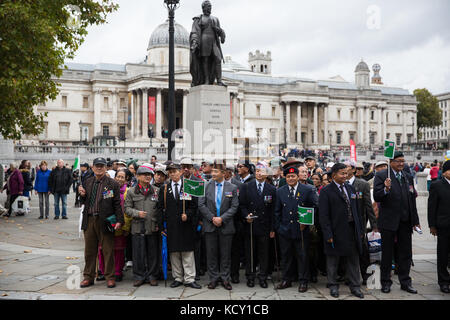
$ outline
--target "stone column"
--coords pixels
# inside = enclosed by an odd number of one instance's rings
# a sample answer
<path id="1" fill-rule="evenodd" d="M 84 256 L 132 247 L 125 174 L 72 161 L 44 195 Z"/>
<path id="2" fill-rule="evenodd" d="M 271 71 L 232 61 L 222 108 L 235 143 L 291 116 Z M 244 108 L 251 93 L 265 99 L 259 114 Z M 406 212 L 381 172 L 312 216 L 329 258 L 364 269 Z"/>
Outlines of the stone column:
<path id="1" fill-rule="evenodd" d="M 302 112 L 302 108 L 301 101 L 298 102 L 297 115 L 297 142 L 298 144 L 302 144 L 301 137 L 301 130 L 302 130 L 301 126 Z"/>
<path id="2" fill-rule="evenodd" d="M 324 145 L 331 144 L 331 141 L 327 141 L 329 140 L 328 127 L 328 105 L 326 104 L 324 104 L 324 132 L 323 143 Z"/>
<path id="3" fill-rule="evenodd" d="M 402 137 L 401 142 L 403 143 L 407 143 L 407 127 L 408 115 L 407 111 L 403 111 L 402 114 L 403 124 L 402 133 Z"/>
<path id="4" fill-rule="evenodd" d="M 244 137 L 245 133 L 244 127 L 245 123 L 244 116 L 244 103 L 242 98 L 240 98 L 239 101 L 239 112 L 240 130 L 240 134 L 239 134 L 241 138 Z"/>
<path id="5" fill-rule="evenodd" d="M 137 92 L 137 97 L 136 116 L 137 114 L 136 121 L 136 129 L 137 127 L 136 134 L 137 132 L 136 136 L 141 137 L 142 135 L 143 128 L 142 127 L 142 109 L 143 102 L 142 95 L 142 91 L 140 88 Z"/>
<path id="6" fill-rule="evenodd" d="M 364 131 L 363 114 L 363 110 L 364 112 L 363 106 L 359 106 L 357 107 L 358 111 L 358 143 L 362 145 L 364 144 Z"/>
<path id="7" fill-rule="evenodd" d="M 161 131 L 162 123 L 162 104 L 161 93 L 161 89 L 157 89 L 156 100 L 156 129 L 155 127 L 156 133 L 156 138 L 158 139 L 162 139 Z"/>
<path id="8" fill-rule="evenodd" d="M 96 136 L 101 135 L 101 111 L 102 107 L 101 102 L 101 90 L 97 89 L 94 94 L 94 129 L 93 136 Z"/>
<path id="9" fill-rule="evenodd" d="M 369 137 L 370 125 L 370 114 L 369 116 L 370 111 L 370 107 L 366 106 L 365 109 L 365 124 L 366 122 L 364 134 L 365 136 L 364 141 L 366 145 L 369 145 L 370 143 Z"/>
<path id="10" fill-rule="evenodd" d="M 285 126 L 286 130 L 286 144 L 292 143 L 291 142 L 291 133 L 290 129 L 291 125 L 290 116 L 290 103 L 288 100 L 286 103 L 285 101 L 286 107 L 286 122 Z"/>
<path id="11" fill-rule="evenodd" d="M 315 144 L 319 143 L 318 142 L 318 136 L 319 132 L 318 127 L 318 104 L 314 102 L 313 122 L 314 126 L 313 128 L 314 132 L 313 139 L 312 143 Z"/>
<path id="12" fill-rule="evenodd" d="M 285 133 L 284 116 L 283 107 L 280 102 L 279 105 L 279 119 L 280 123 L 279 124 L 280 128 L 279 133 L 279 139 L 280 143 L 284 143 L 284 131 Z"/>
<path id="13" fill-rule="evenodd" d="M 382 129 L 383 134 L 382 139 L 382 144 L 383 142 L 386 138 L 387 132 L 387 121 L 386 117 L 387 113 L 386 107 L 384 107 L 382 108 L 383 124 L 383 131 Z"/>
<path id="14" fill-rule="evenodd" d="M 185 129 L 187 128 L 186 124 L 188 108 L 187 110 L 187 96 L 188 92 L 187 90 L 183 90 L 183 106 L 182 123 L 182 128 Z M 193 134 L 192 132 L 191 134 Z"/>
<path id="15" fill-rule="evenodd" d="M 378 112 L 378 127 L 377 138 L 377 142 L 379 145 L 383 145 L 383 141 L 382 132 L 383 132 L 382 127 L 382 117 L 383 115 L 382 110 L 379 105 L 377 108 Z"/>
<path id="16" fill-rule="evenodd" d="M 119 91 L 116 89 L 115 88 L 112 92 L 112 122 L 111 135 L 114 136 L 118 136 L 118 130 L 119 132 L 118 125 L 118 112 L 120 100 L 118 96 L 119 95 Z"/>
<path id="17" fill-rule="evenodd" d="M 414 119 L 413 132 L 413 142 L 417 142 L 417 112 L 416 110 L 413 114 Z"/>
<path id="18" fill-rule="evenodd" d="M 134 139 L 135 135 L 135 94 L 133 90 L 131 93 L 131 130 L 130 134 L 132 139 Z"/>
<path id="19" fill-rule="evenodd" d="M 143 92 L 142 101 L 143 99 L 142 107 L 143 105 L 142 120 L 142 137 L 145 139 L 149 138 L 148 137 L 148 125 L 149 127 L 148 118 L 148 88 L 144 87 L 146 88 L 142 88 Z"/>

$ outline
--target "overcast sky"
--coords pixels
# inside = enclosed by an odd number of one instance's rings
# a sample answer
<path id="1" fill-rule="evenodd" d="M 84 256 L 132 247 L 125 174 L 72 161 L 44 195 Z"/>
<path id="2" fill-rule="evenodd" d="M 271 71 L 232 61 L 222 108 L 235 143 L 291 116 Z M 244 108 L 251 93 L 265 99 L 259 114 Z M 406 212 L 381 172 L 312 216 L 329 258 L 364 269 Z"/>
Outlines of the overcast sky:
<path id="1" fill-rule="evenodd" d="M 409 89 L 412 94 L 413 89 L 426 87 L 434 94 L 450 91 L 450 0 L 351 0 L 340 1 L 332 0 L 212 0 L 212 14 L 218 17 L 227 36 L 223 51 L 225 55 L 231 55 L 234 61 L 247 65 L 248 53 L 256 50 L 272 52 L 272 75 L 295 76 L 316 79 L 325 79 L 339 74 L 348 81 L 354 81 L 354 69 L 362 57 L 371 70 L 373 63 L 379 63 L 382 69 L 380 73 L 386 85 Z M 89 28 L 89 33 L 73 62 L 82 63 L 117 63 L 138 62 L 144 60 L 149 39 L 153 30 L 167 19 L 167 10 L 163 5 L 164 0 L 115 0 L 121 7 L 108 17 L 108 24 Z M 176 21 L 181 24 L 190 32 L 193 16 L 200 14 L 202 0 L 180 0 L 181 6 L 176 12 Z"/>

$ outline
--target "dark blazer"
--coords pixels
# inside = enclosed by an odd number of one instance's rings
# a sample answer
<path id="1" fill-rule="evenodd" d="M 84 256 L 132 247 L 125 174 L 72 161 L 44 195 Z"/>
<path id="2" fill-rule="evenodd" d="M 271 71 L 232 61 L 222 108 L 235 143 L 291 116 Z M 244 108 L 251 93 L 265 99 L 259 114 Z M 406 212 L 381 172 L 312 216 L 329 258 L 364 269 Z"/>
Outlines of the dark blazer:
<path id="1" fill-rule="evenodd" d="M 428 203 L 428 221 L 429 227 L 444 228 L 450 227 L 450 184 L 444 177 L 440 180 L 437 180 L 431 183 L 429 194 Z"/>
<path id="2" fill-rule="evenodd" d="M 311 207 L 315 208 L 315 214 L 317 214 L 318 200 L 318 196 L 315 188 L 309 185 L 306 185 L 299 183 L 293 199 L 290 195 L 289 185 L 285 185 L 277 190 L 276 195 L 274 218 L 274 230 L 280 235 L 288 239 L 301 239 L 300 224 L 298 221 L 298 206 Z M 304 232 L 308 233 L 309 227 L 307 226 Z"/>
<path id="3" fill-rule="evenodd" d="M 253 234 L 256 236 L 269 236 L 270 231 L 274 231 L 273 226 L 275 202 L 276 202 L 276 188 L 272 185 L 266 182 L 262 191 L 262 196 L 258 195 L 257 188 L 257 182 L 256 180 L 252 182 L 244 184 L 240 192 L 239 198 L 241 218 L 244 220 L 251 213 L 259 217 L 253 221 Z M 246 232 L 250 232 L 250 224 L 245 221 L 244 227 Z"/>
<path id="4" fill-rule="evenodd" d="M 366 231 L 367 220 L 369 220 L 372 229 L 377 228 L 377 224 L 375 215 L 373 209 L 371 197 L 370 192 L 370 186 L 368 182 L 362 179 L 355 177 L 352 185 L 355 190 L 357 195 L 358 211 L 361 216 L 362 229 L 365 233 Z"/>
<path id="5" fill-rule="evenodd" d="M 57 167 L 55 169 L 51 171 L 48 184 L 49 184 L 49 191 L 54 194 L 57 193 L 65 194 L 69 194 L 70 188 L 72 184 L 73 180 L 72 179 L 72 171 L 69 169 L 65 167 L 61 168 Z"/>
<path id="6" fill-rule="evenodd" d="M 172 181 L 167 184 L 166 204 L 166 208 L 164 211 L 164 193 L 165 185 L 160 187 L 159 196 L 157 207 L 158 211 L 158 216 L 162 218 L 162 222 L 166 222 L 167 234 L 168 253 L 177 252 L 184 252 L 193 251 L 195 246 L 195 232 L 197 221 L 197 202 L 193 196 L 191 196 L 191 200 L 185 200 L 185 212 L 187 216 L 187 220 L 184 222 L 180 219 L 183 212 L 183 200 L 176 200 L 173 194 Z M 181 183 L 180 194 L 181 199 L 183 194 L 182 192 L 183 184 L 182 185 L 182 179 L 178 182 Z M 162 230 L 162 224 L 160 228 Z"/>
<path id="7" fill-rule="evenodd" d="M 210 180 L 205 187 L 205 197 L 200 197 L 198 203 L 199 210 L 202 216 L 203 226 L 203 232 L 213 232 L 217 230 L 224 235 L 235 234 L 235 228 L 233 218 L 237 211 L 239 206 L 239 202 L 237 194 L 237 188 L 235 185 L 225 181 L 223 183 L 222 197 L 220 209 L 220 216 L 222 219 L 222 224 L 220 227 L 216 227 L 212 222 L 212 218 L 217 216 L 216 213 L 215 184 L 215 180 Z"/>
<path id="8" fill-rule="evenodd" d="M 101 197 L 99 205 L 100 210 L 99 215 L 103 231 L 106 231 L 105 226 L 105 219 L 110 216 L 114 214 L 116 215 L 117 222 L 121 223 L 122 227 L 124 224 L 124 219 L 123 210 L 121 204 L 120 191 L 120 187 L 118 183 L 113 179 L 106 176 L 102 178 L 102 182 L 100 183 L 99 188 L 101 188 L 102 192 L 111 190 L 113 192 L 113 196 L 108 198 Z M 94 176 L 87 179 L 85 184 L 86 188 L 85 187 L 86 192 L 85 196 L 81 198 L 81 204 L 84 204 L 83 216 L 82 221 L 82 230 L 87 230 L 88 224 L 88 214 L 90 198 L 91 197 L 93 185 L 95 181 L 96 177 Z"/>
<path id="9" fill-rule="evenodd" d="M 357 239 L 357 247 L 360 254 L 362 253 L 362 236 L 365 234 L 362 232 L 360 215 L 358 212 L 358 208 L 355 190 L 347 181 L 345 185 L 349 199 L 355 224 L 354 230 L 351 230 L 348 221 L 348 217 L 347 204 L 344 197 L 336 184 L 333 182 L 322 188 L 319 198 L 319 206 L 320 224 L 322 229 L 324 242 L 324 250 L 326 255 L 339 256 L 350 256 L 352 253 L 351 247 L 352 243 L 352 231 Z M 326 241 L 333 237 L 334 249 L 331 244 Z"/>
<path id="10" fill-rule="evenodd" d="M 387 177 L 387 169 L 376 173 L 374 180 L 374 186 L 373 193 L 375 201 L 380 203 L 379 211 L 378 226 L 381 229 L 385 229 L 391 231 L 397 231 L 400 221 L 403 207 L 402 206 L 401 187 L 395 176 L 394 170 L 390 169 L 391 181 L 391 188 L 389 193 L 385 194 L 385 189 L 384 182 Z M 404 171 L 402 171 L 403 187 L 408 188 L 408 199 L 410 210 L 411 231 L 412 233 L 412 226 L 419 224 L 419 219 L 417 211 L 416 200 L 417 193 L 414 187 L 413 178 Z"/>

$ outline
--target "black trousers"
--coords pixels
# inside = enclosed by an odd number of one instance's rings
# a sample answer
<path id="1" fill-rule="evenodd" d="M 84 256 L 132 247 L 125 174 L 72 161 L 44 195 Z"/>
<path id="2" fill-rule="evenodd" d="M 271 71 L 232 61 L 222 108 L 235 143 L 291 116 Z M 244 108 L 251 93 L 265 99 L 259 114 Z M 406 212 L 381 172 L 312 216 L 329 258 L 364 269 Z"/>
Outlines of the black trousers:
<path id="1" fill-rule="evenodd" d="M 204 273 L 207 269 L 206 258 L 206 247 L 205 243 L 204 236 L 201 232 L 196 232 L 195 237 L 195 242 L 194 255 L 196 271 L 196 275 L 199 275 L 201 269 Z"/>
<path id="2" fill-rule="evenodd" d="M 257 236 L 253 235 L 253 244 L 251 241 L 250 233 L 244 235 L 244 242 L 246 261 L 246 278 L 249 279 L 254 280 L 256 276 L 256 271 L 257 259 L 259 263 L 259 272 L 258 276 L 259 280 L 266 280 L 268 274 L 269 252 L 269 235 Z M 253 271 L 251 265 L 251 254 L 253 248 Z"/>
<path id="3" fill-rule="evenodd" d="M 450 277 L 449 273 L 447 269 L 449 256 L 450 252 L 450 227 L 445 228 L 437 228 L 438 233 L 437 246 L 437 263 L 438 283 L 440 286 L 445 285 L 450 285 Z"/>
<path id="4" fill-rule="evenodd" d="M 244 251 L 244 231 L 242 227 L 237 227 L 236 221 L 235 223 L 236 227 L 236 232 L 233 236 L 232 244 L 231 261 L 231 278 L 235 277 L 239 278 L 239 274 L 241 259 L 242 261 L 243 256 L 245 256 Z"/>
<path id="5" fill-rule="evenodd" d="M 302 239 L 288 239 L 280 235 L 279 239 L 281 252 L 281 260 L 282 274 L 283 281 L 291 282 L 293 279 L 291 272 L 293 271 L 297 271 L 298 278 L 299 284 L 308 283 L 309 279 L 309 260 L 308 256 L 309 238 L 309 233 L 303 231 L 303 249 L 302 246 Z M 296 263 L 296 267 L 294 270 L 294 261 Z"/>
<path id="6" fill-rule="evenodd" d="M 268 270 L 268 274 L 272 274 L 274 270 L 278 271 L 280 267 L 280 251 L 278 235 L 276 232 L 275 237 L 276 238 L 269 238 L 269 259 Z"/>
<path id="7" fill-rule="evenodd" d="M 366 280 L 367 280 L 368 277 L 367 270 L 370 265 L 370 256 L 369 252 L 367 235 L 365 235 L 363 239 L 362 248 L 362 254 L 360 254 L 359 259 L 360 269 L 362 278 Z"/>
<path id="8" fill-rule="evenodd" d="M 157 280 L 159 271 L 158 246 L 157 237 L 160 235 L 146 235 L 136 234 L 132 235 L 133 255 L 133 275 L 135 280 L 145 280 L 143 281 Z"/>
<path id="9" fill-rule="evenodd" d="M 310 229 L 310 243 L 308 252 L 310 264 L 310 275 L 318 277 L 318 271 L 326 272 L 326 257 L 324 253 L 323 240 L 323 235 L 322 231 L 320 227 L 315 227 L 315 231 Z"/>
<path id="10" fill-rule="evenodd" d="M 398 259 L 396 262 L 398 265 L 398 278 L 400 283 L 405 286 L 411 284 L 411 279 L 409 275 L 412 261 L 412 230 L 410 222 L 400 222 L 397 231 L 381 230 L 382 246 L 381 275 L 381 281 L 382 285 L 392 285 L 392 280 L 390 279 L 392 266 L 392 259 L 394 254 L 395 238 L 397 238 L 398 252 Z"/>

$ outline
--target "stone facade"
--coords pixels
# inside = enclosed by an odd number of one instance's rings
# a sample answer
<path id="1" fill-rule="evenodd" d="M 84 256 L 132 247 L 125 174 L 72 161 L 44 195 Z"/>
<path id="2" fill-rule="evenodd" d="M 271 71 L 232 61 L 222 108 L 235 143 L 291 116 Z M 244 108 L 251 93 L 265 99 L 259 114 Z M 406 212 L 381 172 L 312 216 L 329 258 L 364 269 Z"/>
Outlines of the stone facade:
<path id="1" fill-rule="evenodd" d="M 439 107 L 442 112 L 442 125 L 438 127 L 421 129 L 421 141 L 426 142 L 430 145 L 434 145 L 438 148 L 441 143 L 448 148 L 450 148 L 450 92 L 449 92 L 436 95 L 439 102 Z"/>

